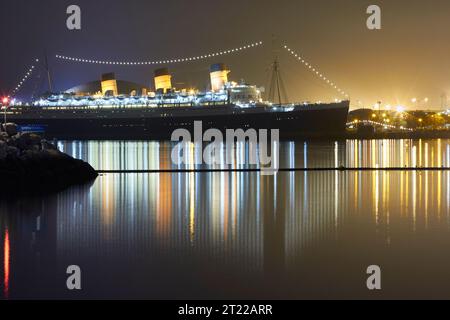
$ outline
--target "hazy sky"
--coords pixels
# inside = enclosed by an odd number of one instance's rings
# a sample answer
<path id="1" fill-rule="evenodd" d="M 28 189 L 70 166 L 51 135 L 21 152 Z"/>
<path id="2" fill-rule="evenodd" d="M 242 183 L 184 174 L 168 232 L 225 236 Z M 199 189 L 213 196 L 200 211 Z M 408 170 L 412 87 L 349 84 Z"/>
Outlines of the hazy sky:
<path id="1" fill-rule="evenodd" d="M 400 0 L 378 1 L 354 0 L 229 0 L 225 1 L 207 0 L 176 1 L 126 0 L 42 0 L 38 1 L 20 0 L 2 0 L 0 4 L 2 45 L 0 65 L 0 90 L 4 92 L 15 86 L 35 57 L 41 57 L 47 48 L 56 89 L 62 90 L 100 77 L 101 73 L 115 71 L 118 78 L 149 85 L 152 80 L 152 66 L 127 67 L 77 64 L 58 61 L 54 58 L 55 54 L 97 59 L 128 60 L 159 60 L 172 57 L 194 56 L 240 46 L 248 42 L 265 41 L 265 46 L 242 53 L 199 62 L 169 65 L 178 87 L 187 86 L 205 87 L 208 82 L 208 67 L 210 63 L 223 62 L 229 65 L 232 71 L 230 77 L 234 80 L 242 79 L 267 88 L 269 83 L 269 68 L 272 57 L 271 34 L 276 34 L 280 42 L 285 43 L 301 54 L 324 74 L 351 95 L 352 105 L 356 107 L 360 100 L 362 105 L 370 106 L 380 99 L 385 104 L 410 106 L 412 98 L 429 98 L 428 108 L 440 107 L 442 94 L 447 93 L 450 99 L 450 0 Z M 282 50 L 279 56 L 290 101 L 319 100 L 333 100 L 340 95 Z M 82 12 L 82 31 L 69 31 L 66 27 L 66 7 L 71 4 L 80 5 Z M 366 8 L 373 3 L 382 8 L 382 31 L 369 31 L 366 26 Z M 33 78 L 23 87 L 22 96 L 29 97 L 40 80 Z"/>

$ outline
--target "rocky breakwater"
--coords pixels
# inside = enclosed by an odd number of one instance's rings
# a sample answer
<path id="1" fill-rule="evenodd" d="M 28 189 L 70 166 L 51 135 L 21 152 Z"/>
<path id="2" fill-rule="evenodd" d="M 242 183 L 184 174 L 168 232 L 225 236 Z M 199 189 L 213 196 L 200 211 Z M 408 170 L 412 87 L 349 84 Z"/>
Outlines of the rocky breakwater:
<path id="1" fill-rule="evenodd" d="M 0 195 L 12 195 L 44 193 L 61 190 L 73 185 L 84 184 L 94 180 L 98 175 L 94 169 L 87 163 L 81 160 L 75 159 L 68 155 L 61 152 L 52 144 L 43 139 L 39 135 L 31 133 L 19 133 L 16 124 L 9 123 L 1 126 L 0 139 Z"/>

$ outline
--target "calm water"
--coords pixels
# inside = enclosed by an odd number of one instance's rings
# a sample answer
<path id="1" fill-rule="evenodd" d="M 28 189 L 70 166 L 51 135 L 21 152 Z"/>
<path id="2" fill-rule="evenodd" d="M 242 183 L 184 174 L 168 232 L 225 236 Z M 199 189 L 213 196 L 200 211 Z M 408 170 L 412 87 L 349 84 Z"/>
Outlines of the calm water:
<path id="1" fill-rule="evenodd" d="M 101 176 L 91 185 L 72 188 L 50 197 L 0 201 L 0 297 L 17 298 L 324 298 L 450 298 L 450 171 L 359 172 L 326 171 L 322 172 L 284 172 L 274 176 L 262 176 L 258 173 L 109 174 Z M 280 147 L 280 167 L 357 167 L 450 166 L 450 140 L 413 141 L 409 140 L 386 140 L 382 141 L 351 141 L 335 143 L 282 143 Z M 103 142 L 60 142 L 58 147 L 70 154 L 88 161 L 97 169 L 160 169 L 171 168 L 169 143 L 145 142 Z M 374 263 L 382 268 L 382 291 L 374 293 L 366 289 L 366 268 Z M 82 292 L 71 292 L 66 289 L 66 268 L 70 265 L 80 265 L 82 272 Z M 235 158 L 246 158 L 246 149 L 238 145 Z"/>

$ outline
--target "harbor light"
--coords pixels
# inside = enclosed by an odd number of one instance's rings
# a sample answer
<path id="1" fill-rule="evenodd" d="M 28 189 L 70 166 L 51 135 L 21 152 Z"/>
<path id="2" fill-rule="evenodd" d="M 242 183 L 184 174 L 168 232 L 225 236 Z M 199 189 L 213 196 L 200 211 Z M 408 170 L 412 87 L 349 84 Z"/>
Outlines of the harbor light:
<path id="1" fill-rule="evenodd" d="M 7 109 L 9 102 L 9 97 L 3 97 L 2 100 L 2 104 L 4 108 L 3 107 L 4 111 L 4 124 L 6 127 L 7 121 Z"/>

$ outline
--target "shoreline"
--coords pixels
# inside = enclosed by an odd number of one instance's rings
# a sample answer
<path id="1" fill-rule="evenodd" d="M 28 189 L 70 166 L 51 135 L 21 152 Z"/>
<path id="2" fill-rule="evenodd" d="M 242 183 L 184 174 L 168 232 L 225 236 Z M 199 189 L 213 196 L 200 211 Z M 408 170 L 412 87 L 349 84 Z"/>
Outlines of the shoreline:
<path id="1" fill-rule="evenodd" d="M 441 131 L 437 130 L 433 131 L 425 131 L 403 132 L 382 132 L 368 133 L 370 134 L 364 133 L 354 133 L 348 132 L 345 137 L 347 139 L 370 140 L 393 139 L 411 139 L 415 140 L 420 139 L 450 139 L 450 130 Z"/>

